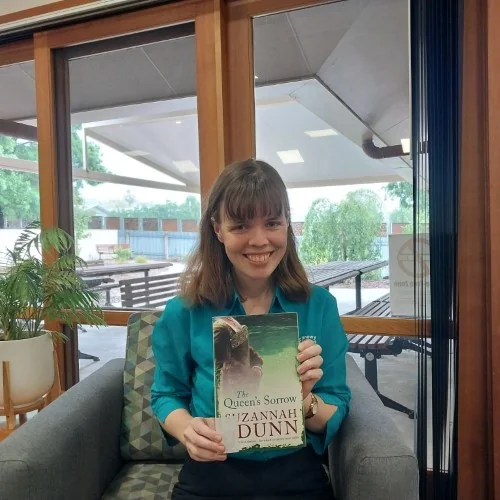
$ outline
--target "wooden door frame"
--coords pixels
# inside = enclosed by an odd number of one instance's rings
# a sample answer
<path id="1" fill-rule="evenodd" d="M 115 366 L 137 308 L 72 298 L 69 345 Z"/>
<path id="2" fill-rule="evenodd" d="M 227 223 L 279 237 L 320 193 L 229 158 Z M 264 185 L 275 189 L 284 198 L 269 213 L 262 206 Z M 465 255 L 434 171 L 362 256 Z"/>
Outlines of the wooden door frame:
<path id="1" fill-rule="evenodd" d="M 461 180 L 459 227 L 459 369 L 458 392 L 458 490 L 460 499 L 500 498 L 500 432 L 497 427 L 500 420 L 500 387 L 497 382 L 500 372 L 500 313 L 497 301 L 500 291 L 500 183 L 500 37 L 496 24 L 500 11 L 500 6 L 493 0 L 464 0 L 463 70 Z"/>
<path id="2" fill-rule="evenodd" d="M 17 64 L 25 62 L 34 61 L 34 44 L 33 39 L 23 40 L 23 41 L 6 44 L 0 46 L 0 67 L 7 66 L 13 64 Z"/>

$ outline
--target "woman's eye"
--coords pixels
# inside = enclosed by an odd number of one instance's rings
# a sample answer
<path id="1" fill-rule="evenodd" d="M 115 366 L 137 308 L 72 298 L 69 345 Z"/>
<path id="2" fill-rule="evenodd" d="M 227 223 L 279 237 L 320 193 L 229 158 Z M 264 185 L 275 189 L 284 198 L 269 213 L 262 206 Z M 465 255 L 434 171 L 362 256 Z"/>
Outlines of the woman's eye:
<path id="1" fill-rule="evenodd" d="M 280 221 L 271 221 L 267 223 L 268 227 L 275 228 L 280 227 L 282 225 Z"/>
<path id="2" fill-rule="evenodd" d="M 238 224 L 240 225 L 236 225 L 231 228 L 232 231 L 239 232 L 244 231 L 246 229 L 246 225 L 242 224 Z"/>

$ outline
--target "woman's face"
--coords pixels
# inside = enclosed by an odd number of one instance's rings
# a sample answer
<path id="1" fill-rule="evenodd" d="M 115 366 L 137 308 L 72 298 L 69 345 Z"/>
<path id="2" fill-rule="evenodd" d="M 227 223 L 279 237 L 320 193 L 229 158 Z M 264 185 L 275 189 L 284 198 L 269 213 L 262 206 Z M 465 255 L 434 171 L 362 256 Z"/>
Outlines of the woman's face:
<path id="1" fill-rule="evenodd" d="M 214 229 L 220 242 L 224 244 L 226 253 L 234 268 L 235 273 L 238 279 L 246 283 L 252 280 L 261 282 L 270 278 L 273 273 L 286 253 L 288 225 L 285 217 L 267 217 L 257 216 L 253 219 L 248 221 L 238 221 L 230 220 L 223 213 L 220 223 L 214 223 Z"/>

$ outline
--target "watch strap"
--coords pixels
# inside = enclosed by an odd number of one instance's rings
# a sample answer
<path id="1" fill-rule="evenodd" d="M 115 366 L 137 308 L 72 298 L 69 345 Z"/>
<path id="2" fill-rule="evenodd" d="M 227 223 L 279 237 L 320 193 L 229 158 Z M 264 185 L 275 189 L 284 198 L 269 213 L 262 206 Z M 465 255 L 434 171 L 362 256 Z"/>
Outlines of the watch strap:
<path id="1" fill-rule="evenodd" d="M 316 396 L 312 393 L 310 393 L 311 395 L 311 401 L 308 410 L 305 415 L 305 419 L 307 419 L 311 418 L 316 415 L 318 407 L 318 401 Z"/>

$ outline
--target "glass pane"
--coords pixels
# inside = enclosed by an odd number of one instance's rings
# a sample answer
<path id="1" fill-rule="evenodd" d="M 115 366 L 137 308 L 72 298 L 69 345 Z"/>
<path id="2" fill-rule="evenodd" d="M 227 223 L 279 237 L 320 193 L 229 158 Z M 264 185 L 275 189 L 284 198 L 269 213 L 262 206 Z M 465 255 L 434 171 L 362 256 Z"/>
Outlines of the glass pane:
<path id="1" fill-rule="evenodd" d="M 2 257 L 6 250 L 12 250 L 15 242 L 24 227 L 40 218 L 40 203 L 38 169 L 38 144 L 36 140 L 36 100 L 33 61 L 0 67 L 0 121 L 0 253 Z"/>
<path id="2" fill-rule="evenodd" d="M 169 30 L 147 33 L 147 40 L 140 34 L 124 41 L 114 39 L 112 47 L 103 42 L 90 45 L 69 61 L 72 138 L 74 222 L 78 253 L 89 265 L 79 272 L 90 288 L 99 292 L 101 306 L 114 309 L 163 308 L 166 302 L 175 295 L 178 287 L 178 275 L 184 268 L 187 257 L 196 242 L 201 209 L 196 90 L 196 61 L 194 27 L 186 24 L 185 37 L 171 38 Z M 102 359 L 107 359 L 115 345 L 107 336 L 111 329 L 99 329 L 95 337 L 84 332 L 79 332 L 81 364 L 82 377 L 91 369 L 86 364 L 99 364 L 81 354 L 87 352 Z M 84 342 L 93 337 L 97 343 L 87 346 Z"/>
<path id="3" fill-rule="evenodd" d="M 80 374 L 80 380 L 85 378 L 111 360 L 119 358 L 124 358 L 126 354 L 126 345 L 127 331 L 126 327 L 118 326 L 94 327 L 87 325 L 81 325 L 78 330 L 78 337 L 79 353 L 78 351 Z"/>
<path id="4" fill-rule="evenodd" d="M 396 316 L 410 319 L 414 317 L 413 184 L 412 162 L 409 154 L 410 122 L 408 33 L 408 4 L 391 4 L 390 8 L 377 3 L 338 2 L 254 19 L 256 130 L 257 157 L 268 162 L 278 170 L 288 187 L 294 228 L 302 261 L 312 282 L 329 290 L 337 298 L 340 314 L 370 318 Z M 417 383 L 417 352 L 423 348 L 414 337 L 366 335 L 349 332 L 350 353 L 385 404 L 386 410 L 403 432 L 407 443 L 414 447 L 414 417 Z M 417 255 L 417 271 L 428 277 L 428 255 Z M 420 234 L 428 220 L 419 219 Z"/>
<path id="5" fill-rule="evenodd" d="M 160 286 L 165 276 L 174 291 L 177 280 L 173 277 L 183 269 L 188 255 L 196 241 L 200 215 L 198 135 L 195 70 L 195 35 L 188 35 L 181 38 L 161 39 L 152 43 L 141 44 L 139 35 L 136 45 L 118 50 L 106 50 L 106 46 L 92 54 L 70 60 L 70 95 L 72 114 L 72 135 L 75 229 L 78 253 L 90 266 L 81 273 L 93 289 L 100 291 L 102 306 L 116 308 L 161 308 L 173 294 L 163 292 L 139 295 L 127 293 L 130 279 L 142 279 Z"/>

